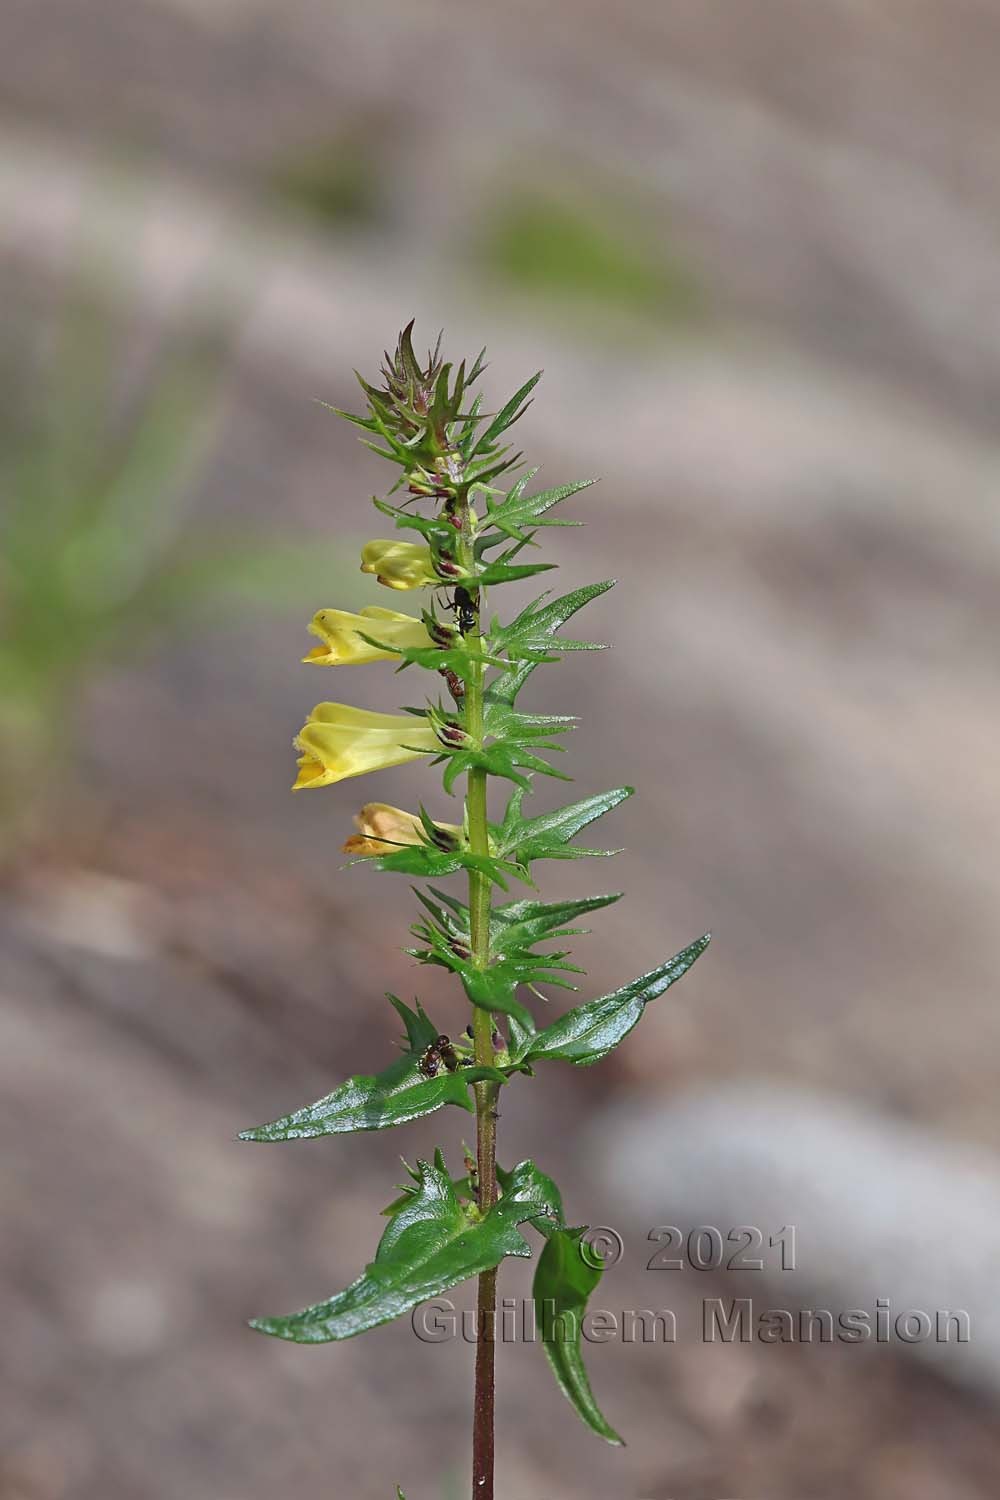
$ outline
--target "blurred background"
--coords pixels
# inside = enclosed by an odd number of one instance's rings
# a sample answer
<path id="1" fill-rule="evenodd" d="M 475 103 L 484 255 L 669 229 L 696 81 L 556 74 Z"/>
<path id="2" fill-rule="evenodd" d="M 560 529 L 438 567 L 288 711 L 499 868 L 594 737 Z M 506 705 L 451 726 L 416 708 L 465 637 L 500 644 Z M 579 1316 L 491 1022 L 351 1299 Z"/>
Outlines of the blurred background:
<path id="1" fill-rule="evenodd" d="M 399 1163 L 443 1144 L 454 1163 L 470 1123 L 455 1110 L 391 1133 L 274 1148 L 236 1143 L 235 1135 L 383 1064 L 398 1028 L 381 992 L 417 993 L 450 1030 L 465 1024 L 456 990 L 400 953 L 414 905 L 405 882 L 341 869 L 340 845 L 362 800 L 414 805 L 429 786 L 419 766 L 293 800 L 291 736 L 320 697 L 392 710 L 416 690 L 387 667 L 325 675 L 297 665 L 315 609 L 387 602 L 356 564 L 388 472 L 318 401 L 357 407 L 352 368 L 368 373 L 410 316 L 421 348 L 444 326 L 449 358 L 489 348 L 488 405 L 543 365 L 547 375 L 517 435 L 547 482 L 603 475 L 574 505 L 587 529 L 553 534 L 566 587 L 616 572 L 622 586 L 589 608 L 586 633 L 615 647 L 534 679 L 534 701 L 584 716 L 569 755 L 577 796 L 627 781 L 640 789 L 602 831 L 626 851 L 611 865 L 544 866 L 546 893 L 624 886 L 629 894 L 580 945 L 587 996 L 624 982 L 711 927 L 713 948 L 602 1067 L 511 1087 L 500 1130 L 505 1161 L 531 1153 L 562 1182 L 570 1220 L 617 1226 L 626 1250 L 601 1287 L 602 1306 L 675 1308 L 677 1345 L 595 1347 L 588 1355 L 596 1396 L 630 1445 L 615 1453 L 576 1425 L 536 1348 L 503 1350 L 499 1389 L 504 1500 L 863 1497 L 952 1500 L 994 1495 L 999 1458 L 1000 1328 L 989 1320 L 1000 1254 L 997 956 L 999 546 L 995 414 L 1000 389 L 1000 11 L 986 0 L 726 4 L 713 0 L 536 6 L 298 0 L 6 0 L 1 57 L 0 574 L 2 1287 L 1 1500 L 260 1500 L 277 1495 L 451 1500 L 466 1493 L 471 1347 L 421 1344 L 403 1322 L 342 1346 L 302 1349 L 254 1337 L 245 1318 L 303 1307 L 348 1283 L 371 1255 Z M 645 1272 L 650 1227 L 797 1223 L 806 1299 L 971 1309 L 968 1349 L 702 1343 L 697 1310 L 707 1295 L 794 1306 L 780 1273 Z M 529 1285 L 521 1264 L 503 1273 L 509 1295 Z"/>

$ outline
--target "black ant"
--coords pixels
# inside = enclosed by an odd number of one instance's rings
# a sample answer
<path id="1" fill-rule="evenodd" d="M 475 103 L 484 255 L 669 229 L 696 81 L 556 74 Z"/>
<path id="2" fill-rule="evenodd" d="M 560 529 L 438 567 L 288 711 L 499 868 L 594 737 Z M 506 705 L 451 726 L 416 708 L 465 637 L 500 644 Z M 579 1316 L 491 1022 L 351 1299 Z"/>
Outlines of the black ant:
<path id="1" fill-rule="evenodd" d="M 454 598 L 451 607 L 455 612 L 460 633 L 464 636 L 475 630 L 478 624 L 478 610 L 467 590 L 462 587 L 457 587 L 454 593 Z"/>

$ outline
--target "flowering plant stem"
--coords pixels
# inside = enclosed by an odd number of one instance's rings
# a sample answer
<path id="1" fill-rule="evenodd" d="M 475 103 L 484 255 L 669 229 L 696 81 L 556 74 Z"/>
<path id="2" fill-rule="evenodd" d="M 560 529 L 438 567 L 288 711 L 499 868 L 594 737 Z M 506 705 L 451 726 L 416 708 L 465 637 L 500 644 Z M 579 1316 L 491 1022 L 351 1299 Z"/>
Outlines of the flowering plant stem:
<path id="1" fill-rule="evenodd" d="M 413 958 L 459 977 L 472 1021 L 456 1041 L 431 1022 L 421 1004 L 388 997 L 405 1027 L 402 1055 L 376 1074 L 351 1077 L 323 1099 L 241 1135 L 249 1141 L 285 1141 L 403 1125 L 452 1105 L 476 1114 L 476 1152 L 461 1178 L 452 1177 L 441 1151 L 411 1167 L 371 1263 L 351 1285 L 331 1298 L 290 1316 L 253 1319 L 255 1330 L 305 1345 L 349 1338 L 404 1314 L 470 1278 L 478 1278 L 473 1438 L 472 1500 L 493 1500 L 497 1274 L 504 1257 L 532 1254 L 522 1225 L 542 1237 L 532 1292 L 543 1349 L 560 1388 L 589 1429 L 612 1445 L 622 1441 L 594 1401 L 581 1353 L 582 1318 L 602 1271 L 587 1253 L 584 1228 L 567 1225 L 559 1188 L 531 1159 L 503 1171 L 496 1158 L 499 1091 L 556 1060 L 583 1067 L 600 1061 L 630 1033 L 648 1005 L 687 971 L 709 943 L 706 935 L 609 995 L 573 1007 L 541 1029 L 521 996 L 544 986 L 575 990 L 567 949 L 540 950 L 538 944 L 586 931 L 571 923 L 620 899 L 617 894 L 550 902 L 534 899 L 533 862 L 608 854 L 574 845 L 576 834 L 632 794 L 624 785 L 530 817 L 521 808 L 536 776 L 569 780 L 546 759 L 574 720 L 520 710 L 517 696 L 534 670 L 568 650 L 601 649 L 559 634 L 569 617 L 611 587 L 611 580 L 536 599 L 509 621 L 483 621 L 486 589 L 532 577 L 555 565 L 519 560 L 542 527 L 571 524 L 547 513 L 591 481 L 529 493 L 530 469 L 505 492 L 496 482 L 522 460 L 500 441 L 528 407 L 534 376 L 494 415 L 467 395 L 484 370 L 483 357 L 454 371 L 433 352 L 424 366 L 416 359 L 407 327 L 383 369 L 381 388 L 362 380 L 369 414 L 346 417 L 362 429 L 368 446 L 399 467 L 404 504 L 375 499 L 376 509 L 422 541 L 374 539 L 363 546 L 361 568 L 391 590 L 432 592 L 420 618 L 377 607 L 319 610 L 309 627 L 322 643 L 303 659 L 314 668 L 389 661 L 435 675 L 451 695 L 397 716 L 328 701 L 316 705 L 295 741 L 301 755 L 295 789 L 314 789 L 432 755 L 448 795 L 465 779 L 463 826 L 377 802 L 364 805 L 343 850 L 376 870 L 439 882 L 461 874 L 468 880 L 466 902 L 435 884 L 417 894 L 424 913 L 414 926 Z M 501 823 L 489 822 L 488 778 L 512 786 Z M 514 880 L 529 888 L 530 898 L 493 903 L 494 886 L 506 893 Z"/>
<path id="2" fill-rule="evenodd" d="M 498 1266 L 480 1272 L 477 1294 L 477 1326 L 473 1434 L 473 1495 L 493 1500 L 495 1440 L 495 1324 Z M 498 1084 L 485 1080 L 475 1085 L 477 1179 L 479 1211 L 488 1211 L 497 1200 L 496 1148 Z M 483 735 L 483 678 L 480 590 L 468 594 L 475 624 L 466 637 L 473 660 L 464 698 L 465 728 L 478 741 Z M 490 875 L 470 868 L 468 876 L 472 964 L 484 971 L 489 964 Z M 466 821 L 471 853 L 489 857 L 487 771 L 477 766 L 467 772 Z M 492 1013 L 477 1006 L 473 1015 L 474 1058 L 478 1066 L 491 1067 L 494 1057 Z M 460 500 L 461 535 L 466 538 L 473 528 L 467 489 Z M 460 550 L 466 563 L 470 562 L 467 543 Z"/>

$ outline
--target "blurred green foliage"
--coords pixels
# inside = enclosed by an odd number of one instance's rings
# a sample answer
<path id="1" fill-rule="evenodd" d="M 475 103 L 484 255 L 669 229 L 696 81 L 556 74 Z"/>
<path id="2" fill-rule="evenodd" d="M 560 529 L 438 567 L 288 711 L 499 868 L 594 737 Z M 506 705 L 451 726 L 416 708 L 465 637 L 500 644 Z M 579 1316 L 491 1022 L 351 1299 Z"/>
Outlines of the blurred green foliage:
<path id="1" fill-rule="evenodd" d="M 201 625 L 213 610 L 224 616 L 235 597 L 260 608 L 300 605 L 313 589 L 324 599 L 345 571 L 330 547 L 210 534 L 191 520 L 200 482 L 219 423 L 222 383 L 232 347 L 226 328 L 177 339 L 138 371 L 118 319 L 109 315 L 99 289 L 80 278 L 48 327 L 38 325 L 5 341 L 5 364 L 0 379 L 0 833 L 31 824 L 74 761 L 78 741 L 74 720 L 87 682 L 103 665 L 136 653 L 156 637 Z"/>
<path id="2" fill-rule="evenodd" d="M 485 269 L 517 288 L 544 296 L 550 304 L 586 305 L 673 323 L 689 323 L 704 312 L 704 298 L 694 271 L 653 233 L 639 210 L 622 195 L 574 194 L 560 197 L 518 187 L 492 209 L 481 246 Z"/>
<path id="3" fill-rule="evenodd" d="M 298 155 L 283 162 L 271 173 L 270 183 L 272 192 L 282 205 L 305 213 L 318 221 L 337 227 L 369 227 L 381 220 L 383 207 L 382 173 L 378 155 L 368 139 L 352 134 L 303 149 Z"/>

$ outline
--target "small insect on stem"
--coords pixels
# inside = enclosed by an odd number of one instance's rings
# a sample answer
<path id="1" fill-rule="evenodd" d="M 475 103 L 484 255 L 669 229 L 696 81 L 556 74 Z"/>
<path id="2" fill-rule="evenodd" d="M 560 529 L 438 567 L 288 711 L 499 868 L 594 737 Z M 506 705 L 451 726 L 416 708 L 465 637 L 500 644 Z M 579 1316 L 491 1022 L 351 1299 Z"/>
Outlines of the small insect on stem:
<path id="1" fill-rule="evenodd" d="M 467 590 L 462 587 L 455 588 L 454 607 L 460 632 L 464 636 L 475 630 L 478 623 L 478 610 Z"/>
<path id="2" fill-rule="evenodd" d="M 440 668 L 440 672 L 446 681 L 453 698 L 457 703 L 465 697 L 465 684 L 455 671 L 449 668 Z"/>
<path id="3" fill-rule="evenodd" d="M 423 1052 L 418 1065 L 419 1070 L 426 1078 L 433 1078 L 438 1074 L 442 1062 L 449 1073 L 455 1071 L 459 1065 L 459 1061 L 449 1037 L 443 1034 L 437 1037 Z"/>

